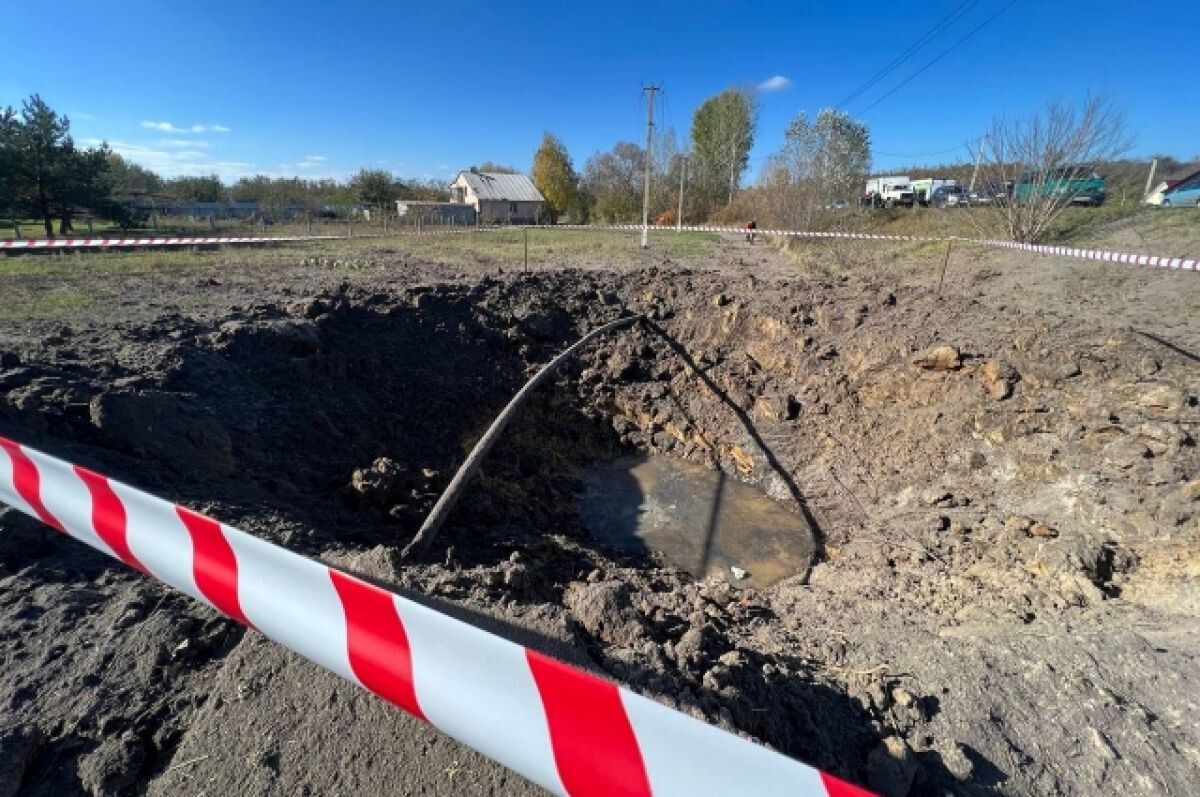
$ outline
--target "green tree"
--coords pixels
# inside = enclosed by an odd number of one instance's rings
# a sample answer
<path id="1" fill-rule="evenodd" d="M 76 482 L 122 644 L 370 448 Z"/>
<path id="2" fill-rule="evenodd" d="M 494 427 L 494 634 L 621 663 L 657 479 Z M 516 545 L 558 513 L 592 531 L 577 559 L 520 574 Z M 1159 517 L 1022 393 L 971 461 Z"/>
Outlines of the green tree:
<path id="1" fill-rule="evenodd" d="M 116 197 L 127 199 L 164 193 L 165 184 L 163 178 L 149 169 L 126 160 L 119 154 L 109 152 L 108 157 L 109 169 L 112 175 L 113 192 Z"/>
<path id="2" fill-rule="evenodd" d="M 532 178 L 535 185 L 545 198 L 548 212 L 554 220 L 561 215 L 578 206 L 578 178 L 569 154 L 560 139 L 545 131 L 541 145 L 533 158 Z"/>
<path id="3" fill-rule="evenodd" d="M 392 174 L 384 170 L 362 169 L 351 178 L 349 187 L 359 200 L 379 208 L 384 209 L 401 196 L 401 187 Z"/>
<path id="4" fill-rule="evenodd" d="M 0 205 L 15 222 L 17 214 L 19 180 L 18 176 L 20 119 L 11 107 L 0 108 Z"/>
<path id="5" fill-rule="evenodd" d="M 226 195 L 226 190 L 218 175 L 213 174 L 206 176 L 183 176 L 174 178 L 167 181 L 165 187 L 166 193 L 180 201 L 187 202 L 199 202 L 212 203 L 225 201 Z"/>
<path id="6" fill-rule="evenodd" d="M 474 168 L 479 172 L 509 174 L 515 174 L 519 173 L 517 169 L 511 166 L 499 164 L 491 161 L 485 161 Z"/>
<path id="7" fill-rule="evenodd" d="M 758 104 L 755 95 L 748 89 L 730 88 L 705 100 L 694 113 L 691 133 L 698 198 L 713 207 L 722 201 L 730 204 L 748 165 L 748 156 L 754 140 L 758 114 Z"/>
<path id="8" fill-rule="evenodd" d="M 59 220 L 59 233 L 64 235 L 73 231 L 73 219 L 77 211 L 82 210 L 116 221 L 124 226 L 131 221 L 131 211 L 126 203 L 118 200 L 114 191 L 114 174 L 109 161 L 113 154 L 105 143 L 99 147 L 75 151 L 65 165 L 64 180 L 61 190 L 54 198 L 53 204 Z"/>
<path id="9" fill-rule="evenodd" d="M 72 161 L 75 156 L 74 144 L 69 134 L 69 119 L 58 114 L 36 93 L 24 102 L 16 137 L 16 175 L 18 200 L 30 212 L 42 220 L 47 236 L 53 236 L 53 222 L 52 215 L 56 201 L 65 192 Z"/>

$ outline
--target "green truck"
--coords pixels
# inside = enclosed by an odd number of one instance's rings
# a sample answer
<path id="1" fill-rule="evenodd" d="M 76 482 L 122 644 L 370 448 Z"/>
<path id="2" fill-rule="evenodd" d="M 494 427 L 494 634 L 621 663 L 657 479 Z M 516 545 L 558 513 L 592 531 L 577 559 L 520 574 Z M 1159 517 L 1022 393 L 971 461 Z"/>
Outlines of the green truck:
<path id="1" fill-rule="evenodd" d="M 1093 206 L 1100 206 L 1107 198 L 1107 183 L 1091 166 L 1069 166 L 1040 171 L 1027 171 L 1021 174 L 1013 187 L 1012 198 L 1017 204 L 1026 204 L 1035 198 L 1065 197 L 1069 203 Z"/>

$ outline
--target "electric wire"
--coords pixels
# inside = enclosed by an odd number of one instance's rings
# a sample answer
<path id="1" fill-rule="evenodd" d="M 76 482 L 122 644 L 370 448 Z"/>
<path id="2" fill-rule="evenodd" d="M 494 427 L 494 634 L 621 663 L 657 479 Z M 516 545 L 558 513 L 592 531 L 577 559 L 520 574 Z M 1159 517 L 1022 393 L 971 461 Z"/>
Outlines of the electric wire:
<path id="1" fill-rule="evenodd" d="M 1012 0 L 1008 4 L 974 28 L 944 51 L 872 103 L 856 114 L 860 118 L 926 71 L 1008 10 L 1021 0 Z"/>
<path id="2" fill-rule="evenodd" d="M 973 8 L 980 0 L 966 0 L 952 11 L 919 39 L 847 97 L 837 104 L 837 108 L 841 109 L 862 95 L 897 68 L 910 57 L 914 55 L 934 38 Z"/>

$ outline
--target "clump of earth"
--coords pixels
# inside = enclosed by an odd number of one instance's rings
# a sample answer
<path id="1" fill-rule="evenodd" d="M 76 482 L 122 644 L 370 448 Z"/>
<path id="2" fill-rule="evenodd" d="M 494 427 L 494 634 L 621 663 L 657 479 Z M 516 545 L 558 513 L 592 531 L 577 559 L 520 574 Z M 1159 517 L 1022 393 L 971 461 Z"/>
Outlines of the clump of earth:
<path id="1" fill-rule="evenodd" d="M 294 278 L 175 280 L 169 302 L 153 278 L 126 285 L 140 312 L 4 324 L 0 332 L 0 433 L 195 508 L 278 544 L 390 585 L 517 641 L 592 670 L 685 712 L 885 794 L 1182 793 L 1200 778 L 1200 731 L 1191 719 L 1200 705 L 1200 453 L 1200 375 L 1187 310 L 1149 331 L 1094 307 L 1023 301 L 1012 286 L 1060 265 L 1007 255 L 1002 280 L 994 263 L 971 263 L 940 297 L 909 270 L 884 266 L 837 275 L 790 273 L 776 261 L 543 270 L 532 274 L 369 269 L 345 281 L 299 265 Z M 538 793 L 536 787 L 243 628 L 18 514 L 0 509 L 0 795 Z M 809 551 L 767 577 L 733 554 L 714 569 L 691 568 L 650 545 L 620 546 L 588 524 L 587 489 L 602 469 L 627 458 L 683 463 L 752 490 L 792 518 Z M 507 431 L 424 560 L 398 557 L 482 430 L 536 368 L 589 329 L 631 312 L 646 318 L 572 360 Z M 1159 296 L 1199 302 L 1196 276 L 1138 272 Z M 645 484 L 633 481 L 630 501 L 645 499 Z"/>

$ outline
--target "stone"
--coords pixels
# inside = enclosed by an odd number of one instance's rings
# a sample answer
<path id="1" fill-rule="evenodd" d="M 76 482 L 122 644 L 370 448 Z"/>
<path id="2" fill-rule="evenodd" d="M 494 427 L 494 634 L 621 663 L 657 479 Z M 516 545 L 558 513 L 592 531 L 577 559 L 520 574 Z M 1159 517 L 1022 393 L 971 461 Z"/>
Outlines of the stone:
<path id="1" fill-rule="evenodd" d="M 915 754 L 904 740 L 897 736 L 891 736 L 884 739 L 868 756 L 866 768 L 867 785 L 885 797 L 906 797 L 910 791 L 917 772 L 918 764 Z"/>
<path id="2" fill-rule="evenodd" d="M 938 345 L 929 348 L 915 355 L 910 362 L 927 370 L 945 371 L 961 369 L 962 362 L 959 350 L 955 347 L 944 345 Z"/>
<path id="3" fill-rule="evenodd" d="M 980 371 L 981 380 L 984 388 L 991 397 L 997 400 L 1004 400 L 1012 395 L 1014 382 L 1017 376 L 1016 369 L 1000 360 L 990 360 L 983 365 Z"/>
<path id="4" fill-rule="evenodd" d="M 731 566 L 730 571 L 735 580 L 743 580 L 749 577 L 748 571 L 736 566 Z"/>
<path id="5" fill-rule="evenodd" d="M 902 687 L 896 687 L 892 689 L 891 695 L 893 703 L 904 708 L 908 708 L 916 704 L 917 698 L 912 692 Z"/>
<path id="6" fill-rule="evenodd" d="M 1030 535 L 1035 537 L 1050 538 L 1054 538 L 1059 536 L 1059 531 L 1045 523 L 1040 521 L 1032 524 L 1027 530 Z"/>

